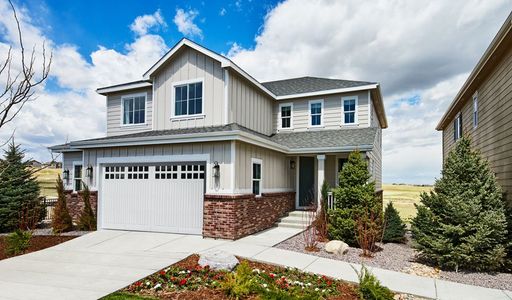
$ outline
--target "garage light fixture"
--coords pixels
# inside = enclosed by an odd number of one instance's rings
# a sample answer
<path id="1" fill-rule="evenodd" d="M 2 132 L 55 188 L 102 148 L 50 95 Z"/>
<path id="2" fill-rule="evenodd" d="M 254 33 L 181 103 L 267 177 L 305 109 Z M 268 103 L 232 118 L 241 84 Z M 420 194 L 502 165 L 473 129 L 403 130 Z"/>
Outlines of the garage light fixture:
<path id="1" fill-rule="evenodd" d="M 296 164 L 294 160 L 291 160 L 290 163 L 290 167 L 292 170 L 295 169 Z"/>
<path id="2" fill-rule="evenodd" d="M 213 171 L 213 177 L 215 178 L 219 178 L 220 176 L 220 167 L 218 162 L 216 161 L 214 162 Z"/>
<path id="3" fill-rule="evenodd" d="M 93 175 L 93 168 L 94 167 L 90 166 L 86 169 L 86 176 L 91 179 L 92 179 Z"/>
<path id="4" fill-rule="evenodd" d="M 63 178 L 66 183 L 67 184 L 69 180 L 69 176 L 70 172 L 69 170 L 64 170 L 63 173 Z"/>

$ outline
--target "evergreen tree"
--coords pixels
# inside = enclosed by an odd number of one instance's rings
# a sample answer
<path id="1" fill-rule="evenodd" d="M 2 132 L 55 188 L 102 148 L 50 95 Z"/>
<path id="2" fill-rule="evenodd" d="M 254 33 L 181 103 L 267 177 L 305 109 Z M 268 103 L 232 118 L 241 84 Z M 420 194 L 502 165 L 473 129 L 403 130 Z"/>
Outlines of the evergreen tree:
<path id="1" fill-rule="evenodd" d="M 443 168 L 441 179 L 436 180 L 433 191 L 428 194 L 421 194 L 421 205 L 417 206 L 417 215 L 412 222 L 412 230 L 415 246 L 419 251 L 420 257 L 441 267 L 458 270 L 459 268 L 479 270 L 496 270 L 503 266 L 506 254 L 507 243 L 507 227 L 504 202 L 501 190 L 487 162 L 481 158 L 479 153 L 471 149 L 470 140 L 465 137 L 456 143 L 455 149 L 449 153 Z"/>
<path id="2" fill-rule="evenodd" d="M 82 193 L 82 198 L 84 202 L 84 209 L 81 214 L 78 221 L 77 227 L 79 230 L 90 231 L 96 230 L 96 219 L 90 203 L 90 190 L 88 186 L 84 184 L 84 187 Z"/>
<path id="3" fill-rule="evenodd" d="M 59 174 L 57 179 L 56 186 L 58 197 L 57 202 L 54 208 L 52 218 L 52 224 L 53 232 L 59 234 L 59 233 L 71 231 L 73 228 L 72 219 L 69 213 L 67 206 L 66 199 L 64 191 L 64 184 Z"/>
<path id="4" fill-rule="evenodd" d="M 389 202 L 385 210 L 384 215 L 384 222 L 385 226 L 384 230 L 383 239 L 384 242 L 403 242 L 405 239 L 406 226 L 400 217 L 398 212 L 393 206 L 392 202 Z"/>
<path id="5" fill-rule="evenodd" d="M 18 145 L 12 141 L 4 152 L 4 159 L 0 161 L 0 232 L 6 232 L 11 231 L 19 227 L 19 221 L 23 210 L 39 210 L 41 205 L 38 198 L 40 190 L 38 183 L 35 178 L 28 162 L 24 160 L 25 155 Z"/>

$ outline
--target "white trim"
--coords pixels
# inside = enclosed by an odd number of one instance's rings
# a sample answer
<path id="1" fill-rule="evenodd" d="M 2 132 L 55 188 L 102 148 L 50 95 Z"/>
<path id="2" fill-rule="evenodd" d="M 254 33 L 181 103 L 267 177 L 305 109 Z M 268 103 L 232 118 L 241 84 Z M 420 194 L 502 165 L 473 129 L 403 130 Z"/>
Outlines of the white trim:
<path id="1" fill-rule="evenodd" d="M 205 91 L 204 78 L 194 78 L 196 79 L 191 79 L 172 83 L 171 100 L 171 115 L 170 119 L 172 120 L 198 118 L 205 118 Z M 202 92 L 201 99 L 202 109 L 200 114 L 196 114 L 188 115 L 188 106 L 189 102 L 188 95 L 188 85 L 190 84 L 199 83 L 199 81 L 202 85 L 201 92 Z M 175 115 L 175 103 L 176 87 L 180 86 L 184 86 L 187 85 L 187 114 L 181 115 Z"/>
<path id="2" fill-rule="evenodd" d="M 359 117 L 358 119 L 359 107 L 358 96 L 356 95 L 352 95 L 354 96 L 345 96 L 341 98 L 341 108 L 342 114 L 341 118 L 342 120 L 341 124 L 344 126 L 350 126 L 359 125 Z M 345 119 L 344 102 L 350 100 L 355 100 L 354 122 L 355 123 L 345 123 Z"/>
<path id="3" fill-rule="evenodd" d="M 308 103 L 308 124 L 307 128 L 321 128 L 325 126 L 324 123 L 324 116 L 325 112 L 324 101 L 323 99 L 318 99 L 314 100 L 309 100 Z M 320 121 L 320 125 L 312 125 L 311 105 L 316 103 L 320 103 L 321 105 Z"/>
<path id="4" fill-rule="evenodd" d="M 257 180 L 258 182 L 259 180 L 259 194 L 256 194 L 256 196 L 261 196 L 261 195 L 263 192 L 263 167 L 263 163 L 262 159 L 255 158 L 251 158 L 251 176 L 250 174 L 251 182 L 251 192 L 252 194 L 253 186 L 253 181 Z M 253 167 L 254 169 L 254 164 L 259 164 L 260 166 L 260 177 L 259 179 L 255 179 L 254 176 L 254 172 Z"/>
<path id="5" fill-rule="evenodd" d="M 472 105 L 473 111 L 472 115 L 473 125 L 473 129 L 475 129 L 478 127 L 479 121 L 479 106 L 478 91 L 477 91 L 473 94 L 472 99 Z"/>
<path id="6" fill-rule="evenodd" d="M 230 176 L 230 180 L 231 192 L 234 193 L 235 189 L 235 171 L 236 151 L 236 145 L 235 141 L 231 141 L 231 150 L 230 172 L 231 172 Z"/>
<path id="7" fill-rule="evenodd" d="M 372 100 L 371 102 L 371 94 L 369 89 L 368 92 L 368 96 L 367 94 L 368 100 L 368 117 L 367 115 L 368 121 L 367 120 L 368 124 L 368 127 L 372 126 L 371 117 L 372 116 L 371 111 L 371 106 L 372 108 L 371 104 Z"/>
<path id="8" fill-rule="evenodd" d="M 294 126 L 293 121 L 294 107 L 293 102 L 290 102 L 286 103 L 279 103 L 278 118 L 278 130 L 283 130 L 281 131 L 289 130 L 293 130 Z M 284 128 L 282 126 L 282 107 L 286 107 L 288 106 L 291 108 L 290 113 L 290 127 Z"/>
<path id="9" fill-rule="evenodd" d="M 135 127 L 139 126 L 140 127 L 144 127 L 148 125 L 147 122 L 147 103 L 148 101 L 147 92 L 140 92 L 142 93 L 137 93 L 129 94 L 121 96 L 121 102 L 120 123 L 120 127 Z M 125 116 L 124 107 L 124 101 L 126 98 L 130 98 L 134 99 L 137 97 L 141 97 L 139 96 L 144 96 L 144 122 L 142 123 L 124 124 L 124 114 Z"/>
<path id="10" fill-rule="evenodd" d="M 131 83 L 108 87 L 102 88 L 98 88 L 96 91 L 98 94 L 105 95 L 116 92 L 141 88 L 144 88 L 152 86 L 152 83 L 148 82 L 139 82 L 135 83 Z"/>
<path id="11" fill-rule="evenodd" d="M 84 173 L 84 165 L 83 160 L 81 161 L 73 161 L 72 164 L 72 176 L 71 185 L 73 192 L 77 192 L 75 189 L 75 179 L 79 179 L 83 181 Z M 82 176 L 79 178 L 75 178 L 75 166 L 82 166 Z M 82 155 L 82 160 L 83 158 L 83 153 Z"/>
<path id="12" fill-rule="evenodd" d="M 229 73 L 228 69 L 224 69 L 224 116 L 224 122 L 225 124 L 229 124 L 229 110 L 230 112 L 229 105 L 229 79 L 230 81 Z"/>
<path id="13" fill-rule="evenodd" d="M 155 103 L 158 101 L 155 101 L 156 95 L 156 89 L 154 83 L 152 86 L 152 100 L 151 98 L 152 106 L 152 118 L 151 122 L 152 130 L 155 130 L 155 111 L 156 113 Z M 155 79 L 153 79 L 153 84 L 155 81 Z"/>
<path id="14" fill-rule="evenodd" d="M 335 89 L 325 90 L 314 92 L 295 94 L 280 96 L 275 97 L 276 100 L 283 100 L 299 98 L 305 97 L 318 96 L 330 94 L 343 93 L 349 92 L 366 90 L 370 89 L 374 89 L 378 87 L 378 84 L 369 84 L 371 85 L 366 85 L 362 86 L 346 88 Z"/>

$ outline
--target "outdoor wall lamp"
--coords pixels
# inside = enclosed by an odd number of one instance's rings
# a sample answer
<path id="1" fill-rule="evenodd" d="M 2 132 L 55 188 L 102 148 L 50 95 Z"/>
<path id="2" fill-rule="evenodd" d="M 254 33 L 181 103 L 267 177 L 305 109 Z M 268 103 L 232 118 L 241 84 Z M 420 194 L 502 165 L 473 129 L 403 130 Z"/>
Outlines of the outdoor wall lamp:
<path id="1" fill-rule="evenodd" d="M 63 179 L 67 182 L 69 179 L 69 175 L 70 171 L 68 170 L 64 170 L 63 173 Z"/>
<path id="2" fill-rule="evenodd" d="M 220 167 L 218 162 L 216 161 L 214 162 L 213 171 L 213 177 L 215 178 L 219 178 L 220 176 Z"/>
<path id="3" fill-rule="evenodd" d="M 93 168 L 94 167 L 90 166 L 86 169 L 86 176 L 91 179 L 92 179 L 93 175 Z"/>
<path id="4" fill-rule="evenodd" d="M 294 160 L 291 160 L 290 163 L 290 167 L 292 170 L 295 169 L 296 164 Z"/>

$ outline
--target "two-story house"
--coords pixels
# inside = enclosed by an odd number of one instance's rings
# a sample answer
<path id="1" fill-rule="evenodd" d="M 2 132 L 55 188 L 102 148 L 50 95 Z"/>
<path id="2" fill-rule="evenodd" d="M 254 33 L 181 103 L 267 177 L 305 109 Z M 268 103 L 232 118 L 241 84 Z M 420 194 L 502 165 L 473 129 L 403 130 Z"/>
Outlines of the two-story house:
<path id="1" fill-rule="evenodd" d="M 320 187 L 325 179 L 335 187 L 337 174 L 351 151 L 358 149 L 366 156 L 379 193 L 381 189 L 381 129 L 387 127 L 387 123 L 379 83 L 307 77 L 260 83 L 227 58 L 184 38 L 145 73 L 142 80 L 98 89 L 98 93 L 107 97 L 107 137 L 72 142 L 50 148 L 63 154 L 63 175 L 73 214 L 84 182 L 90 187 L 97 202 L 98 228 L 138 230 L 199 234 L 208 237 L 235 239 L 269 227 L 289 211 L 303 208 L 318 200 Z"/>
<path id="2" fill-rule="evenodd" d="M 454 147 L 457 141 L 464 135 L 469 136 L 472 141 L 472 146 L 480 151 L 483 156 L 487 159 L 505 193 L 507 199 L 512 205 L 512 13 L 511 13 L 475 67 L 438 124 L 436 129 L 442 131 L 443 156 L 445 160 L 447 155 Z"/>

